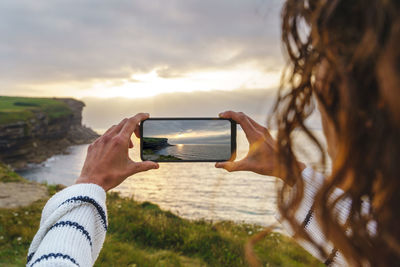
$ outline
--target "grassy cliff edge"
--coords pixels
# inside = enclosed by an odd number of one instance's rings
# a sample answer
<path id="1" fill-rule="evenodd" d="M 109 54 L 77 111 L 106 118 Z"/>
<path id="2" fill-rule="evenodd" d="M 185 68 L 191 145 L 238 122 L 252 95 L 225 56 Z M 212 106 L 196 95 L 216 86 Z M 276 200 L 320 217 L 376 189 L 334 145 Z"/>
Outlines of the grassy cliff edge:
<path id="1" fill-rule="evenodd" d="M 18 97 L 0 96 L 0 125 L 12 123 L 20 121 L 26 121 L 30 119 L 34 116 L 34 112 L 42 112 L 48 115 L 50 119 L 55 119 L 71 115 L 72 113 L 68 105 L 62 102 L 49 98 L 40 98 Z"/>

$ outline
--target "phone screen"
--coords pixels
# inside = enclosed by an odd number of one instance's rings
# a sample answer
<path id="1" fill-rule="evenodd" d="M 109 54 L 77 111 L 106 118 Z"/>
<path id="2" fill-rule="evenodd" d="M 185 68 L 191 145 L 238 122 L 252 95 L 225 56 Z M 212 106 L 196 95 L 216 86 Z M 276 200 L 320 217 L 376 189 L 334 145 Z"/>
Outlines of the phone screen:
<path id="1" fill-rule="evenodd" d="M 159 162 L 213 162 L 233 160 L 236 156 L 236 123 L 228 119 L 210 118 L 151 118 L 142 122 L 140 126 L 141 136 L 141 159 Z"/>

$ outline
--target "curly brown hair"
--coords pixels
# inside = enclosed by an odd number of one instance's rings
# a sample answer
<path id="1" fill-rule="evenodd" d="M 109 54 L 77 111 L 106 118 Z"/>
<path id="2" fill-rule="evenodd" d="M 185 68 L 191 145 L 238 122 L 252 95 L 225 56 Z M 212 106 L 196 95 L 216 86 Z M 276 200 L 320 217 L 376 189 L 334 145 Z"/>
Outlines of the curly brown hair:
<path id="1" fill-rule="evenodd" d="M 387 90 L 400 90 L 399 83 L 390 83 L 383 88 L 381 79 L 385 79 L 381 66 L 388 66 L 381 62 L 388 60 L 388 52 L 396 56 L 395 63 L 390 65 L 392 75 L 400 75 L 400 58 L 398 53 L 390 50 L 398 49 L 391 40 L 399 40 L 400 32 L 400 1 L 380 0 L 287 0 L 282 10 L 282 40 L 289 59 L 282 81 L 279 96 L 274 110 L 278 129 L 278 158 L 285 166 L 281 171 L 281 175 L 288 183 L 278 190 L 278 208 L 284 219 L 289 222 L 296 233 L 295 237 L 312 243 L 320 252 L 322 257 L 327 258 L 331 252 L 311 238 L 299 222 L 294 218 L 303 196 L 303 183 L 300 169 L 296 163 L 293 135 L 296 130 L 303 130 L 321 152 L 321 164 L 326 165 L 324 149 L 313 133 L 307 128 L 305 121 L 315 109 L 315 99 L 325 112 L 328 119 L 332 122 L 337 139 L 336 155 L 332 163 L 332 170 L 325 173 L 326 181 L 315 197 L 313 211 L 326 237 L 351 265 L 360 266 L 393 266 L 400 263 L 400 125 L 396 120 L 399 116 L 394 109 L 390 109 L 389 101 L 400 103 L 400 99 L 394 100 L 385 96 Z M 336 205 L 340 199 L 350 199 L 351 203 L 349 215 L 345 223 L 339 221 Z M 316 82 L 316 75 L 321 64 L 325 64 L 328 70 L 322 81 Z M 338 187 L 343 188 L 344 193 L 332 201 L 333 190 Z M 362 201 L 370 202 L 368 211 L 362 210 Z M 376 226 L 376 232 L 368 230 L 368 225 L 372 221 Z"/>

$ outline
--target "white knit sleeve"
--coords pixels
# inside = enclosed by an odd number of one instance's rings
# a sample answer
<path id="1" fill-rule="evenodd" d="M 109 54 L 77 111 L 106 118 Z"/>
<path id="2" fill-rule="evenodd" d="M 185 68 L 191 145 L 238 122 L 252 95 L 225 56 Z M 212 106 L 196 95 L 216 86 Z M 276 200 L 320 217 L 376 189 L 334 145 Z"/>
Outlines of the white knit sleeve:
<path id="1" fill-rule="evenodd" d="M 316 194 L 321 187 L 324 181 L 324 177 L 322 174 L 315 172 L 312 168 L 308 167 L 303 170 L 302 174 L 304 185 L 304 192 L 302 201 L 295 215 L 296 218 L 299 224 L 302 225 L 311 238 L 318 244 L 324 247 L 330 254 L 328 258 L 324 258 L 312 244 L 303 240 L 296 240 L 300 245 L 312 255 L 330 266 L 346 266 L 348 265 L 341 254 L 338 252 L 326 238 L 322 232 L 321 227 L 315 218 L 312 208 Z M 351 201 L 347 200 L 341 200 L 335 205 L 335 210 L 340 222 L 344 223 L 349 213 Z M 276 217 L 281 223 L 285 229 L 290 235 L 294 235 L 294 231 L 290 226 L 287 221 L 281 219 L 280 214 Z M 342 190 L 336 187 L 331 197 L 333 199 L 343 194 Z"/>
<path id="2" fill-rule="evenodd" d="M 28 253 L 27 266 L 78 266 L 82 267 L 89 266 L 93 266 L 101 250 L 105 237 L 107 229 L 107 225 L 106 194 L 103 188 L 94 184 L 76 184 L 65 189 L 54 195 L 46 204 L 43 210 L 39 229 L 32 241 Z"/>

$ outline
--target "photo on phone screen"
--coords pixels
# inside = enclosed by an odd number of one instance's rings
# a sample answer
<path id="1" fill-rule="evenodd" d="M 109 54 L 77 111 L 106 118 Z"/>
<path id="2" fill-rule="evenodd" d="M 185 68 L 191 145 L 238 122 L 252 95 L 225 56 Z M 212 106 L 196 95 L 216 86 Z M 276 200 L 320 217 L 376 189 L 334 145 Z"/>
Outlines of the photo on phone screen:
<path id="1" fill-rule="evenodd" d="M 151 118 L 141 122 L 141 156 L 142 160 L 160 161 L 169 162 L 184 162 L 191 161 L 199 162 L 224 161 L 233 160 L 235 156 L 236 146 L 236 124 L 230 120 L 224 119 L 198 119 L 200 118 L 192 119 L 174 118 L 168 119 Z"/>

